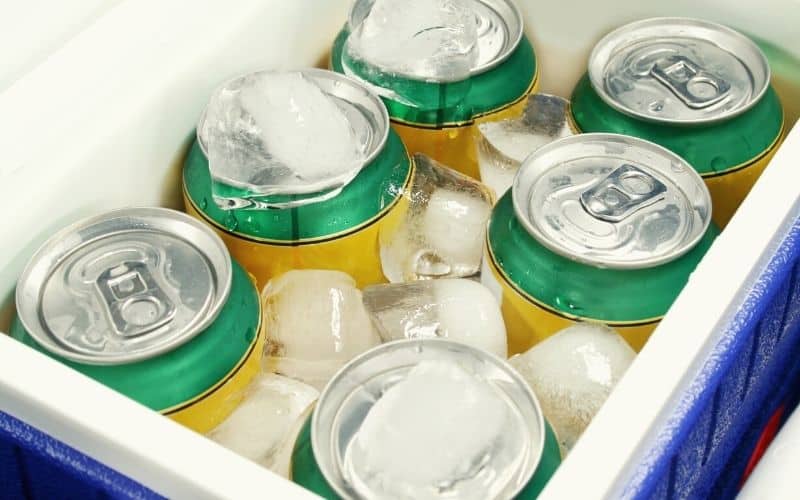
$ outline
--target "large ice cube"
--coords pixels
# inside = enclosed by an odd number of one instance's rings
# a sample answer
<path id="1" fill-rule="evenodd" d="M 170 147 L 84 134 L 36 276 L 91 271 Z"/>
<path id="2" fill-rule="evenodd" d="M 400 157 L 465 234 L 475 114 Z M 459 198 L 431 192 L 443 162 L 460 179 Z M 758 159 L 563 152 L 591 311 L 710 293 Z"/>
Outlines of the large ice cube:
<path id="1" fill-rule="evenodd" d="M 378 72 L 421 80 L 454 81 L 465 79 L 478 58 L 477 34 L 477 20 L 468 0 L 375 0 L 368 12 L 359 25 L 354 27 L 346 43 L 345 50 L 349 57 L 360 61 Z"/>
<path id="2" fill-rule="evenodd" d="M 359 138 L 339 100 L 322 90 L 314 80 L 299 72 L 258 72 L 234 79 L 215 91 L 207 107 L 200 134 L 208 155 L 213 193 L 222 208 L 247 206 L 251 199 L 272 194 L 301 194 L 339 187 L 353 179 L 365 162 L 368 141 Z"/>
<path id="3" fill-rule="evenodd" d="M 454 361 L 422 361 L 410 371 L 405 379 L 388 389 L 372 407 L 346 450 L 344 464 L 346 478 L 363 498 L 428 499 L 456 498 L 461 499 L 478 499 L 495 498 L 518 468 L 519 462 L 524 459 L 529 443 L 518 431 L 525 427 L 520 418 L 491 383 L 467 372 Z"/>
<path id="4" fill-rule="evenodd" d="M 530 385 L 539 399 L 544 414 L 555 430 L 563 453 L 568 453 L 607 398 L 613 388 L 635 358 L 635 352 L 617 332 L 603 325 L 580 323 L 567 328 L 548 338 L 522 354 L 512 357 L 509 361 Z"/>
<path id="5" fill-rule="evenodd" d="M 512 184 L 517 171 L 522 161 L 531 153 L 554 140 L 572 135 L 567 118 L 569 102 L 561 97 L 544 94 L 535 94 L 529 97 L 522 117 L 478 124 L 480 139 L 478 143 L 478 155 L 481 180 L 494 191 L 498 198 L 504 194 Z"/>
<path id="6" fill-rule="evenodd" d="M 304 383 L 282 376 L 268 373 L 260 373 L 248 387 L 244 400 L 224 422 L 208 433 L 208 437 L 225 447 L 285 477 L 289 476 L 291 452 L 298 433 L 313 404 L 319 394 L 317 390 Z"/>
<path id="7" fill-rule="evenodd" d="M 321 389 L 329 378 L 342 366 L 355 356 L 381 343 L 362 301 L 362 295 L 349 275 L 336 271 L 310 270 L 294 270 L 286 273 L 270 281 L 263 290 L 264 317 L 267 339 L 265 362 L 268 369 L 303 381 Z"/>
<path id="8" fill-rule="evenodd" d="M 479 283 L 466 279 L 443 279 L 397 284 L 376 285 L 366 288 L 363 293 L 364 303 L 374 320 L 381 338 L 385 341 L 404 339 L 441 337 L 460 342 L 489 352 L 505 359 L 507 355 L 507 341 L 505 327 L 498 303 L 490 291 Z"/>
<path id="9" fill-rule="evenodd" d="M 404 221 L 397 226 L 384 226 L 380 235 L 380 247 L 382 267 L 385 276 L 393 283 L 423 279 L 447 277 L 463 277 L 477 273 L 480 267 L 486 226 L 491 211 L 492 195 L 486 186 L 437 162 L 422 154 L 415 154 L 414 158 L 416 169 L 410 192 L 405 193 L 408 203 L 407 213 Z"/>

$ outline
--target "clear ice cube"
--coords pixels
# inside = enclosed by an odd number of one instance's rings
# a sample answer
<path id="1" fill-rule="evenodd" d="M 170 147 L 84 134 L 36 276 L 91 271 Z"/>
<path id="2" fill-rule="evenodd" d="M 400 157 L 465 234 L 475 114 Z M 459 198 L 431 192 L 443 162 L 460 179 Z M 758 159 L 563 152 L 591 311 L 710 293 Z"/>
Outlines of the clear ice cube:
<path id="1" fill-rule="evenodd" d="M 489 189 L 484 185 L 437 162 L 422 154 L 415 154 L 414 158 L 416 169 L 410 192 L 405 193 L 408 205 L 405 219 L 398 225 L 382 227 L 380 238 L 380 251 L 383 273 L 393 283 L 434 278 L 471 276 L 479 271 L 487 221 L 490 215 L 493 200 Z"/>
<path id="2" fill-rule="evenodd" d="M 489 352 L 503 359 L 507 358 L 507 340 L 505 327 L 498 303 L 490 291 L 479 283 L 466 279 L 442 279 L 397 284 L 374 285 L 364 289 L 363 300 L 376 325 L 378 332 L 384 342 L 403 339 L 440 337 L 463 343 Z"/>
<path id="3" fill-rule="evenodd" d="M 271 280 L 263 290 L 264 319 L 267 342 L 265 353 L 265 363 L 269 370 L 303 381 L 320 390 L 335 372 L 355 356 L 379 344 L 380 339 L 363 304 L 361 291 L 356 288 L 355 281 L 347 274 L 336 271 L 310 270 L 293 270 Z"/>
<path id="4" fill-rule="evenodd" d="M 223 208 L 268 208 L 260 199 L 274 194 L 307 194 L 340 188 L 355 177 L 365 162 L 369 140 L 356 130 L 342 101 L 322 90 L 315 80 L 300 72 L 257 72 L 235 79 L 216 90 L 210 100 L 200 127 L 200 136 L 208 156 L 215 201 Z"/>
<path id="5" fill-rule="evenodd" d="M 467 372 L 458 363 L 442 360 L 421 362 L 409 371 L 406 378 L 389 388 L 371 408 L 346 449 L 344 461 L 345 477 L 362 498 L 437 499 L 449 498 L 476 499 L 496 498 L 511 479 L 529 451 L 530 437 L 525 435 L 521 414 L 510 405 L 492 383 Z"/>
<path id="6" fill-rule="evenodd" d="M 443 82 L 463 80 L 468 76 L 478 57 L 478 22 L 468 0 L 374 0 L 369 7 L 365 2 L 356 5 L 362 17 L 348 38 L 344 49 L 350 58 L 360 61 L 375 72 L 391 75 L 399 75 L 414 79 Z"/>
<path id="7" fill-rule="evenodd" d="M 526 352 L 511 358 L 509 362 L 531 386 L 541 405 L 544 414 L 556 432 L 563 455 L 568 453 L 605 401 L 618 381 L 635 358 L 635 352 L 617 332 L 603 325 L 580 323 L 563 330 L 541 342 Z"/>
<path id="8" fill-rule="evenodd" d="M 512 184 L 517 171 L 521 163 L 527 156 L 541 147 L 557 139 L 573 135 L 567 117 L 570 102 L 560 97 L 544 94 L 535 94 L 529 97 L 522 117 L 479 124 L 478 158 L 481 180 L 494 191 L 498 198 L 504 194 Z"/>
<path id="9" fill-rule="evenodd" d="M 289 476 L 290 461 L 292 449 L 297 436 L 304 422 L 319 394 L 317 390 L 304 383 L 285 377 L 269 373 L 260 373 L 248 387 L 243 401 L 230 416 L 206 435 L 211 439 L 234 452 L 267 468 L 285 477 Z"/>

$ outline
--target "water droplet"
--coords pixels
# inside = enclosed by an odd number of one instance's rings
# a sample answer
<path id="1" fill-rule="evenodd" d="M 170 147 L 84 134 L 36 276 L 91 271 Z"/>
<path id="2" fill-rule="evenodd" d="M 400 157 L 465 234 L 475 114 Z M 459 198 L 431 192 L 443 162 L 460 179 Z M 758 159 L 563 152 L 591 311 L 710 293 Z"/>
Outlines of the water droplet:
<path id="1" fill-rule="evenodd" d="M 648 107 L 651 112 L 657 113 L 662 111 L 664 107 L 664 101 L 662 100 L 657 100 L 650 103 L 649 103 Z"/>
<path id="2" fill-rule="evenodd" d="M 715 172 L 719 172 L 723 171 L 729 167 L 728 162 L 722 157 L 718 156 L 711 159 L 711 167 Z"/>
<path id="3" fill-rule="evenodd" d="M 233 211 L 229 211 L 225 218 L 225 226 L 228 230 L 233 231 L 237 229 L 238 225 L 238 221 Z"/>
<path id="4" fill-rule="evenodd" d="M 681 173 L 685 170 L 684 166 L 680 163 L 676 162 L 672 162 L 670 166 L 672 171 L 677 173 Z"/>
<path id="5" fill-rule="evenodd" d="M 208 205 L 208 201 L 207 198 L 203 198 L 201 201 L 200 206 L 201 210 L 205 211 L 206 210 Z"/>
<path id="6" fill-rule="evenodd" d="M 413 264 L 414 273 L 417 279 L 429 279 L 448 275 L 451 271 L 451 266 L 434 252 L 429 250 L 423 249 L 416 254 L 412 260 Z"/>

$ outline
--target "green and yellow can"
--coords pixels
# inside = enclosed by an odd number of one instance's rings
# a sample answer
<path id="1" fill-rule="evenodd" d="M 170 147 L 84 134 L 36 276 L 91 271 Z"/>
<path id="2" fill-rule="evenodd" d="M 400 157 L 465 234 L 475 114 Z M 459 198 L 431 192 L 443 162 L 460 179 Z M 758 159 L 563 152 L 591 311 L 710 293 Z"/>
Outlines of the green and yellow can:
<path id="1" fill-rule="evenodd" d="M 207 432 L 223 421 L 239 405 L 245 388 L 260 369 L 264 343 L 259 296 L 250 277 L 230 257 L 223 243 L 209 228 L 182 213 L 160 208 L 134 208 L 114 211 L 78 222 L 54 235 L 34 255 L 21 276 L 16 293 L 17 317 L 10 328 L 12 337 L 156 411 L 198 432 Z"/>
<path id="2" fill-rule="evenodd" d="M 618 133 L 642 138 L 668 148 L 689 162 L 705 180 L 711 194 L 715 221 L 721 228 L 726 225 L 776 151 L 784 136 L 784 114 L 777 94 L 770 84 L 770 69 L 766 58 L 755 43 L 729 28 L 705 21 L 680 18 L 657 18 L 635 22 L 610 33 L 596 45 L 590 57 L 587 75 L 580 80 L 572 95 L 571 118 L 576 131 Z"/>
<path id="3" fill-rule="evenodd" d="M 467 72 L 453 80 L 441 75 L 434 76 L 411 71 L 375 70 L 376 66 L 368 61 L 352 56 L 347 41 L 369 16 L 372 2 L 365 0 L 355 2 L 346 25 L 334 41 L 331 53 L 330 68 L 361 80 L 370 85 L 383 99 L 388 109 L 392 124 L 411 154 L 421 153 L 475 178 L 479 178 L 476 143 L 478 123 L 518 117 L 526 106 L 526 96 L 536 91 L 538 84 L 538 67 L 532 45 L 524 35 L 522 17 L 512 0 L 468 0 L 467 3 L 478 25 L 477 55 Z"/>
<path id="4" fill-rule="evenodd" d="M 619 331 L 635 350 L 640 350 L 654 328 L 667 311 L 720 230 L 711 222 L 711 203 L 706 186 L 691 166 L 672 152 L 647 141 L 615 134 L 583 134 L 551 142 L 528 157 L 523 163 L 511 189 L 499 200 L 490 218 L 482 280 L 499 298 L 507 330 L 510 355 L 522 352 L 578 320 L 604 323 Z"/>
<path id="5" fill-rule="evenodd" d="M 365 484 L 355 485 L 348 477 L 358 474 L 356 462 L 348 465 L 347 450 L 357 436 L 359 428 L 371 406 L 392 386 L 401 381 L 417 363 L 436 361 L 452 362 L 492 384 L 504 394 L 503 400 L 518 420 L 507 431 L 512 441 L 523 444 L 508 471 L 493 453 L 487 460 L 486 469 L 497 468 L 498 474 L 484 479 L 501 484 L 482 485 L 491 491 L 500 492 L 502 497 L 529 500 L 536 498 L 560 465 L 561 457 L 555 434 L 543 415 L 539 404 L 529 386 L 506 362 L 481 350 L 445 339 L 415 339 L 391 342 L 375 348 L 354 359 L 334 377 L 323 392 L 313 413 L 306 421 L 300 432 L 293 451 L 291 473 L 294 482 L 329 500 L 356 497 L 372 497 L 363 490 L 371 486 Z M 453 498 L 458 498 L 458 486 L 454 486 Z M 464 415 L 465 420 L 475 415 Z M 429 425 L 436 425 L 434 418 Z"/>
<path id="6" fill-rule="evenodd" d="M 347 109 L 351 116 L 360 117 L 351 123 L 360 137 L 366 137 L 367 158 L 354 178 L 348 182 L 316 192 L 303 194 L 276 193 L 260 197 L 256 205 L 228 206 L 224 200 L 220 202 L 209 167 L 203 119 L 198 127 L 197 139 L 191 147 L 183 168 L 183 190 L 186 212 L 211 226 L 221 237 L 234 257 L 255 277 L 259 287 L 263 287 L 272 277 L 293 269 L 324 269 L 344 271 L 352 276 L 359 286 L 385 282 L 380 263 L 378 236 L 380 228 L 400 223 L 406 211 L 407 200 L 403 195 L 412 178 L 413 165 L 400 138 L 390 129 L 385 108 L 380 99 L 358 83 L 342 75 L 322 70 L 308 69 L 299 72 Z M 237 198 L 236 188 L 230 188 L 232 200 Z"/>

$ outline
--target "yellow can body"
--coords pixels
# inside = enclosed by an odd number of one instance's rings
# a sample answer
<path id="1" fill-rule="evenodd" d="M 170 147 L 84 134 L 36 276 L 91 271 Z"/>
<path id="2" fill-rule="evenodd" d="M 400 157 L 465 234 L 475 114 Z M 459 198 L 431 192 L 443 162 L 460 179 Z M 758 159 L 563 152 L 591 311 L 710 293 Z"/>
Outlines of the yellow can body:
<path id="1" fill-rule="evenodd" d="M 179 423 L 199 433 L 207 433 L 225 420 L 236 408 L 242 401 L 246 393 L 246 389 L 261 369 L 265 338 L 262 319 L 258 329 L 258 333 L 251 346 L 236 366 L 217 384 L 204 393 L 176 407 L 164 410 L 162 413 Z"/>
<path id="2" fill-rule="evenodd" d="M 206 217 L 197 208 L 184 191 L 186 212 L 210 225 L 222 238 L 233 257 L 255 276 L 257 286 L 260 290 L 273 277 L 294 269 L 321 269 L 342 271 L 353 277 L 359 287 L 386 282 L 381 266 L 379 247 L 379 234 L 382 228 L 399 224 L 407 212 L 408 202 L 406 196 L 399 196 L 395 203 L 380 213 L 372 220 L 346 233 L 319 240 L 301 241 L 291 244 L 258 240 L 227 230 Z"/>
<path id="3" fill-rule="evenodd" d="M 499 297 L 502 315 L 506 326 L 509 356 L 524 352 L 548 337 L 578 322 L 594 320 L 577 316 L 568 316 L 563 313 L 555 311 L 516 289 L 498 268 L 487 249 L 482 276 L 483 283 L 491 282 L 490 286 Z M 619 332 L 636 352 L 640 351 L 661 318 L 652 318 L 637 322 L 603 323 Z"/>

